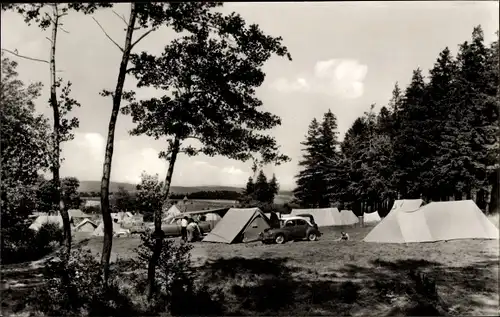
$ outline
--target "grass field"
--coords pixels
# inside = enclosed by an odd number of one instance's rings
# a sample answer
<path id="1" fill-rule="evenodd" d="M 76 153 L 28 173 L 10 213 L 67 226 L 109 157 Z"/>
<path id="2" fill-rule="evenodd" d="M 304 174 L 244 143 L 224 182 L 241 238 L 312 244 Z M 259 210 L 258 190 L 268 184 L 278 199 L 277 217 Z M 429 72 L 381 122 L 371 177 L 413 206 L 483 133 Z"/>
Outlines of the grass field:
<path id="1" fill-rule="evenodd" d="M 460 240 L 444 242 L 412 244 L 374 244 L 361 241 L 372 227 L 345 229 L 350 233 L 351 241 L 341 242 L 333 240 L 339 237 L 340 229 L 326 228 L 319 242 L 290 242 L 283 245 L 264 245 L 257 243 L 225 245 L 196 242 L 192 251 L 194 264 L 201 274 L 200 282 L 212 288 L 222 288 L 225 297 L 226 313 L 240 315 L 287 315 L 387 315 L 393 309 L 408 304 L 403 285 L 409 281 L 408 273 L 410 268 L 417 268 L 436 279 L 438 292 L 446 305 L 446 311 L 451 314 L 464 314 L 485 315 L 498 314 L 498 288 L 499 250 L 498 241 L 484 240 Z M 135 256 L 133 250 L 139 243 L 138 238 L 114 239 L 113 250 L 113 260 L 118 256 L 125 259 Z M 352 301 L 340 300 L 348 281 L 359 287 L 358 295 Z M 97 254 L 102 248 L 100 239 L 92 239 L 84 243 L 84 248 L 88 248 Z"/>
<path id="2" fill-rule="evenodd" d="M 324 228 L 321 240 L 314 242 L 290 242 L 283 245 L 264 245 L 257 243 L 227 245 L 196 242 L 192 251 L 193 263 L 199 273 L 198 282 L 205 285 L 214 293 L 221 290 L 223 297 L 224 314 L 233 315 L 380 315 L 409 314 L 407 308 L 415 304 L 408 287 L 411 283 L 409 269 L 416 268 L 436 280 L 437 289 L 442 301 L 442 311 L 452 315 L 499 315 L 498 296 L 499 248 L 498 241 L 484 240 L 460 240 L 444 242 L 412 244 L 374 244 L 361 241 L 372 227 L 343 229 L 351 235 L 351 241 L 335 241 L 339 236 L 340 228 Z M 114 238 L 112 261 L 118 257 L 126 259 L 135 256 L 134 250 L 139 244 L 139 238 Z M 85 239 L 81 236 L 75 238 L 78 247 L 91 249 L 96 255 L 101 252 L 102 238 Z M 436 314 L 419 310 L 415 315 Z"/>

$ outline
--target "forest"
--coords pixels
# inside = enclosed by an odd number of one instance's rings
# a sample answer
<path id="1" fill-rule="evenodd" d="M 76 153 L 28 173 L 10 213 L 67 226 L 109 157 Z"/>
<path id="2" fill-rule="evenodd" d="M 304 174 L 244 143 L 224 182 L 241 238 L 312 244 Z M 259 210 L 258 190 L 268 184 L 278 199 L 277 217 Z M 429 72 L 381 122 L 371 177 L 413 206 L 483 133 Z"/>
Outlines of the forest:
<path id="1" fill-rule="evenodd" d="M 498 187 L 499 183 L 499 55 L 498 40 L 489 45 L 485 43 L 481 25 L 473 29 L 471 40 L 460 44 L 455 58 L 448 46 L 441 51 L 427 77 L 421 68 L 414 69 L 409 85 L 405 88 L 396 83 L 392 92 L 392 98 L 376 112 L 377 105 L 372 104 L 363 115 L 355 120 L 341 142 L 337 128 L 337 116 L 329 110 L 321 120 L 313 119 L 310 124 L 303 144 L 303 158 L 299 163 L 301 170 L 297 176 L 297 186 L 293 193 L 301 207 L 327 207 L 333 205 L 351 209 L 357 214 L 378 211 L 383 217 L 396 199 L 412 199 L 421 198 L 427 201 L 474 199 L 480 208 L 491 213 L 499 209 Z"/>

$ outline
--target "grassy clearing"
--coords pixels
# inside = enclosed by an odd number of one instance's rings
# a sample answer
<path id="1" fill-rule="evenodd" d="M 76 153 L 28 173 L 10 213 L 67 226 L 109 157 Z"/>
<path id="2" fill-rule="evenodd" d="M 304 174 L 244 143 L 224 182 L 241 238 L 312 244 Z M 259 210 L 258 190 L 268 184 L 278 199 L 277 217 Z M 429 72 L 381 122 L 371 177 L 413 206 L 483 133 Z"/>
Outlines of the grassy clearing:
<path id="1" fill-rule="evenodd" d="M 415 267 L 437 281 L 437 289 L 443 303 L 441 309 L 449 314 L 498 315 L 498 292 L 499 248 L 498 241 L 484 240 L 460 240 L 445 242 L 410 244 L 382 244 L 366 243 L 361 241 L 372 227 L 342 229 L 350 234 L 351 241 L 333 241 L 339 237 L 340 228 L 324 228 L 321 240 L 316 242 L 290 242 L 283 245 L 264 245 L 256 243 L 228 245 L 203 243 L 195 243 L 192 253 L 195 267 L 199 274 L 198 282 L 206 285 L 213 293 L 222 291 L 224 311 L 219 314 L 236 315 L 383 315 L 403 313 L 410 314 L 409 308 L 415 305 L 415 298 L 411 293 L 409 270 Z M 135 257 L 134 250 L 139 244 L 139 238 L 116 238 L 113 242 L 113 259 Z M 79 247 L 88 248 L 97 254 L 101 252 L 103 238 L 92 238 L 87 240 L 80 240 Z M 437 314 L 434 310 L 420 308 L 411 315 Z"/>

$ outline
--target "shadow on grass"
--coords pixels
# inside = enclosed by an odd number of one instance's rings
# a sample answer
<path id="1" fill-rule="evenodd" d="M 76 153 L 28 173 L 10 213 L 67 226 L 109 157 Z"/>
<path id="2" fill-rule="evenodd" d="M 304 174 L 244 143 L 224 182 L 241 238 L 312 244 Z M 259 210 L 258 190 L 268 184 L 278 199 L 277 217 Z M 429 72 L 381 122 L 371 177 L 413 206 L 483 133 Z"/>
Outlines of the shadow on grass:
<path id="1" fill-rule="evenodd" d="M 204 267 L 200 282 L 222 291 L 225 295 L 225 315 L 278 315 L 282 314 L 305 315 L 350 315 L 364 308 L 367 313 L 381 304 L 387 308 L 383 315 L 407 315 L 430 316 L 446 315 L 452 302 L 459 299 L 441 295 L 442 287 L 462 290 L 460 296 L 469 296 L 476 293 L 497 292 L 486 269 L 499 264 L 495 261 L 486 261 L 473 266 L 452 268 L 443 266 L 438 263 L 424 260 L 403 260 L 391 262 L 379 260 L 375 260 L 372 267 L 362 267 L 348 264 L 321 279 L 310 271 L 287 266 L 288 258 L 258 259 L 237 258 L 221 259 L 210 262 Z M 474 309 L 472 300 L 465 309 Z"/>

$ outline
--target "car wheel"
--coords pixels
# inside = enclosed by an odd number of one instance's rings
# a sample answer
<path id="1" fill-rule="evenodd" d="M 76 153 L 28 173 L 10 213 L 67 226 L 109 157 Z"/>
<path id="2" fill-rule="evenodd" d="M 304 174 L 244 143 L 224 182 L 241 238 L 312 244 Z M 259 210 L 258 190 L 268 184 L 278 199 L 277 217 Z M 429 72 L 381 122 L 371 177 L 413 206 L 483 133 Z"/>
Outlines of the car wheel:
<path id="1" fill-rule="evenodd" d="M 316 233 L 310 232 L 312 233 L 309 233 L 307 238 L 308 238 L 309 241 L 315 241 L 317 240 L 317 236 Z"/>
<path id="2" fill-rule="evenodd" d="M 281 244 L 285 243 L 285 239 L 284 235 L 279 234 L 281 235 L 276 236 L 275 241 L 277 244 Z"/>

